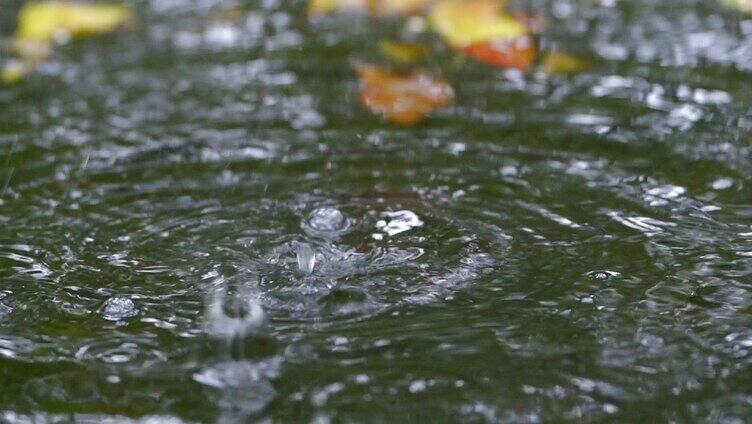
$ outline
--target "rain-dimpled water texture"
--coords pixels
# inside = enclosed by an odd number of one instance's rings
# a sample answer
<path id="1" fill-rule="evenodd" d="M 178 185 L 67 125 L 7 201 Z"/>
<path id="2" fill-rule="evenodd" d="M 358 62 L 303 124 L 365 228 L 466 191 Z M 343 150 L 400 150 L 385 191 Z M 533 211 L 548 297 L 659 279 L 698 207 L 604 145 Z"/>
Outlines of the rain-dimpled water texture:
<path id="1" fill-rule="evenodd" d="M 550 25 L 540 37 L 540 47 L 581 56 L 594 65 L 582 74 L 566 76 L 492 69 L 446 51 L 436 37 L 406 33 L 400 19 L 375 20 L 351 15 L 307 20 L 304 1 L 242 2 L 230 9 L 220 0 L 132 0 L 140 21 L 122 32 L 62 46 L 23 83 L 0 90 L 0 422 L 374 422 L 415 420 L 477 422 L 746 422 L 750 415 L 752 224 L 750 146 L 752 83 L 752 32 L 748 18 L 713 1 L 585 1 L 545 0 L 515 4 L 544 16 Z M 389 125 L 359 106 L 354 63 L 389 63 L 378 54 L 381 39 L 420 41 L 425 38 L 435 53 L 421 66 L 452 83 L 456 101 L 411 129 Z M 20 0 L 2 2 L 0 33 L 9 36 Z"/>

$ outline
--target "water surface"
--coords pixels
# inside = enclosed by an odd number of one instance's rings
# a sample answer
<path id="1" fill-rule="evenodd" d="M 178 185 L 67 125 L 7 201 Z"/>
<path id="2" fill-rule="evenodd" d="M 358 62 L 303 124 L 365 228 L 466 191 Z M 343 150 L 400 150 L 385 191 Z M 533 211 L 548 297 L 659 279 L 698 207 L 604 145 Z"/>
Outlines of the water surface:
<path id="1" fill-rule="evenodd" d="M 354 63 L 378 60 L 378 41 L 401 33 L 401 21 L 342 16 L 307 23 L 304 3 L 293 1 L 245 2 L 236 20 L 216 20 L 216 13 L 234 2 L 152 0 L 134 2 L 141 22 L 133 29 L 64 46 L 24 83 L 0 90 L 0 420 L 10 422 L 130 422 L 299 422 L 463 421 L 470 422 L 613 421 L 743 422 L 752 411 L 752 225 L 750 146 L 752 83 L 752 22 L 712 1 L 531 1 L 525 4 L 552 21 L 539 42 L 588 57 L 594 68 L 570 77 L 490 69 L 441 51 L 429 60 L 432 71 L 444 73 L 456 92 L 455 104 L 416 127 L 391 126 L 358 105 Z M 11 33 L 18 0 L 0 12 L 3 33 Z"/>

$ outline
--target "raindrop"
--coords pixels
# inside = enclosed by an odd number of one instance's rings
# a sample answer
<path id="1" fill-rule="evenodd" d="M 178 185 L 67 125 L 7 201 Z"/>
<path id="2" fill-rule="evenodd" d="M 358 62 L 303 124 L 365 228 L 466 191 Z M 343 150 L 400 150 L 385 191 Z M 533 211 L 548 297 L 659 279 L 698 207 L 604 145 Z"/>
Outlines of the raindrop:
<path id="1" fill-rule="evenodd" d="M 124 297 L 112 297 L 107 300 L 102 311 L 102 315 L 103 319 L 111 321 L 120 321 L 135 316 L 137 312 L 136 306 L 132 300 Z"/>

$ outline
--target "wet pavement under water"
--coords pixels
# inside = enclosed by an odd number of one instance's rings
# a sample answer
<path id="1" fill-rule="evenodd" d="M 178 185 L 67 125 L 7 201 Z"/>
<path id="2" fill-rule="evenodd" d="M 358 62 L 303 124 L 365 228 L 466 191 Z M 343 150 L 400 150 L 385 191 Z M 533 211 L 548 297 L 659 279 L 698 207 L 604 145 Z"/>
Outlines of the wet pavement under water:
<path id="1" fill-rule="evenodd" d="M 596 66 L 575 76 L 559 76 L 492 69 L 442 52 L 430 61 L 455 86 L 456 102 L 416 127 L 391 126 L 359 106 L 354 62 L 376 60 L 379 40 L 401 33 L 401 21 L 339 16 L 308 24 L 302 1 L 250 1 L 237 22 L 212 20 L 227 1 L 135 1 L 141 22 L 132 29 L 67 45 L 22 84 L 0 89 L 0 422 L 250 422 L 379 422 L 388 420 L 489 422 L 604 421 L 743 422 L 752 415 L 752 174 L 750 148 L 752 81 L 752 21 L 711 1 L 530 1 L 525 4 L 552 21 L 540 43 L 590 57 Z M 0 27 L 7 36 L 20 2 L 0 12 Z"/>

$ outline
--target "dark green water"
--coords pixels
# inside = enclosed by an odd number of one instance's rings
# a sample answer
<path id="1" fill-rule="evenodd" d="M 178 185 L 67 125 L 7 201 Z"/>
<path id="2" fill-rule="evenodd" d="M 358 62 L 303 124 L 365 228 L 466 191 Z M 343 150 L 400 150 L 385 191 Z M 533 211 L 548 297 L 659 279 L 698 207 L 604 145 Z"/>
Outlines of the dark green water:
<path id="1" fill-rule="evenodd" d="M 427 65 L 453 83 L 456 102 L 417 128 L 392 127 L 359 106 L 353 63 L 378 60 L 378 41 L 401 34 L 401 22 L 342 17 L 307 23 L 302 2 L 249 1 L 239 20 L 225 24 L 211 20 L 216 11 L 234 2 L 154 0 L 135 3 L 141 23 L 131 30 L 64 46 L 23 84 L 0 89 L 0 421 L 5 422 L 403 422 L 603 422 L 742 422 L 752 419 L 752 150 L 752 21 L 711 1 L 529 1 L 528 6 L 552 20 L 540 43 L 592 58 L 595 68 L 574 77 L 494 70 L 455 58 L 436 38 L 426 36 L 440 51 Z M 0 10 L 2 33 L 11 34 L 19 2 L 4 0 Z M 314 254 L 313 273 L 300 271 Z"/>

